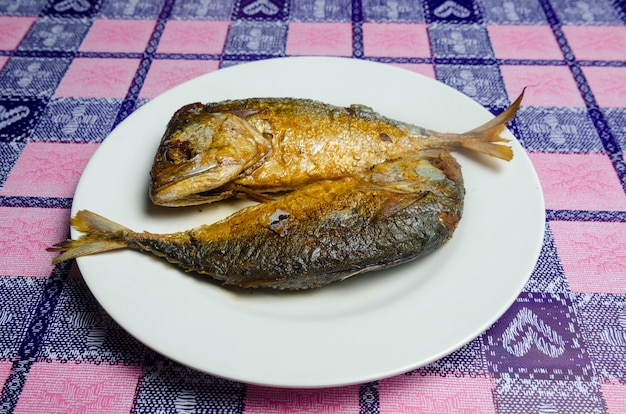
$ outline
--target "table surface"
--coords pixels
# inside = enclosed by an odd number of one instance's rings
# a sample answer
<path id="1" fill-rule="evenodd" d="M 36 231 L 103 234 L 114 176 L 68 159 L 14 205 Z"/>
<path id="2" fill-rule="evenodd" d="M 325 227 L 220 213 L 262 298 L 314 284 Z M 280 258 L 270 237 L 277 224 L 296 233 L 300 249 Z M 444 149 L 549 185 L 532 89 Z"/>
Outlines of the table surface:
<path id="1" fill-rule="evenodd" d="M 249 0 L 200 1 L 162 0 L 147 2 L 112 0 L 0 0 L 0 375 L 2 412 L 113 413 L 121 412 L 234 413 L 305 412 L 428 413 L 626 413 L 626 3 L 618 0 Z M 456 352 L 410 373 L 365 384 L 319 389 L 284 389 L 245 384 L 204 374 L 171 361 L 140 344 L 111 319 L 91 295 L 74 261 L 52 267 L 47 247 L 67 237 L 72 199 L 79 177 L 89 159 L 111 130 L 142 104 L 183 81 L 228 66 L 267 58 L 304 55 L 344 56 L 396 65 L 434 78 L 461 91 L 497 114 L 524 85 L 532 86 L 510 128 L 528 152 L 543 187 L 547 218 L 541 255 L 530 279 L 511 308 L 490 328 Z"/>

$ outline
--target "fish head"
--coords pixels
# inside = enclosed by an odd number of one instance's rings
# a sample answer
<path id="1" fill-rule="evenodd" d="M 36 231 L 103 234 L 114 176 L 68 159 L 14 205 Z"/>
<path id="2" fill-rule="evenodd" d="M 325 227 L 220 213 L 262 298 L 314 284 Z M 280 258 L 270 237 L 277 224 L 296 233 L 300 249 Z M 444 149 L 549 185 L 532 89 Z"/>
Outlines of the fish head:
<path id="1" fill-rule="evenodd" d="M 235 113 L 221 113 L 207 112 L 202 104 L 196 103 L 185 106 L 177 111 L 170 121 L 156 153 L 150 174 L 150 198 L 155 204 L 163 206 L 184 206 L 201 204 L 229 197 L 228 184 L 248 168 L 259 161 L 270 150 L 270 142 L 242 116 Z"/>

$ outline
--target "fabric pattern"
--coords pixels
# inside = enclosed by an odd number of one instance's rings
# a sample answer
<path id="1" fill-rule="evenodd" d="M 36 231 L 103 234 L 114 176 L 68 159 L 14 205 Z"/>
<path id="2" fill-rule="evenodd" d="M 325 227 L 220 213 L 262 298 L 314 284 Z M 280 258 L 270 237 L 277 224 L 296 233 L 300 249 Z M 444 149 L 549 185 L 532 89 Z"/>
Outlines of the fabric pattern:
<path id="1" fill-rule="evenodd" d="M 626 2 L 618 0 L 161 0 L 0 0 L 0 388 L 0 412 L 113 413 L 403 413 L 626 413 Z M 268 58 L 301 55 L 343 56 L 399 66 L 437 79 L 465 94 L 497 114 L 525 87 L 529 87 L 522 108 L 510 128 L 530 155 L 544 190 L 547 213 L 546 231 L 540 257 L 528 283 L 510 309 L 484 333 L 452 354 L 410 373 L 360 385 L 308 390 L 271 388 L 225 380 L 177 364 L 142 345 L 115 323 L 92 296 L 74 262 L 52 266 L 45 248 L 67 236 L 72 199 L 78 179 L 90 157 L 113 128 L 144 103 L 183 81 L 229 66 Z"/>

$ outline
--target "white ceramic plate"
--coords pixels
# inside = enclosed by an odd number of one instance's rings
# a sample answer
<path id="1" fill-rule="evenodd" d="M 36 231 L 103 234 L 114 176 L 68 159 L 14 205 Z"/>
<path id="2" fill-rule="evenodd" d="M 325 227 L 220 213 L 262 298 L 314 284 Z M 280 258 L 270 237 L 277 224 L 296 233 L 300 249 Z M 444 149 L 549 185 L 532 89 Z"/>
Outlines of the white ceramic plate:
<path id="1" fill-rule="evenodd" d="M 452 240 L 427 258 L 392 269 L 366 274 L 317 290 L 287 293 L 224 288 L 217 284 L 193 277 L 151 256 L 131 251 L 117 251 L 78 259 L 78 263 L 85 280 L 99 302 L 121 326 L 145 344 L 169 358 L 202 371 L 243 382 L 285 387 L 320 387 L 360 383 L 403 373 L 441 358 L 472 340 L 499 318 L 513 302 L 525 284 L 538 258 L 544 231 L 544 204 L 538 178 L 523 148 L 514 140 L 515 159 L 509 163 L 484 157 L 457 156 L 463 168 L 467 192 L 464 216 Z M 77 188 L 72 210 L 89 209 L 136 230 L 146 230 L 157 233 L 183 230 L 223 218 L 243 205 L 243 201 L 180 209 L 154 208 L 147 198 L 149 170 L 166 123 L 175 110 L 186 103 L 258 96 L 284 96 L 312 98 L 339 105 L 366 104 L 391 117 L 441 131 L 462 132 L 489 120 L 493 115 L 468 97 L 436 81 L 396 67 L 359 60 L 339 58 L 302 57 L 260 61 L 220 70 L 187 82 L 150 101 L 122 122 L 101 145 L 87 166 Z"/>

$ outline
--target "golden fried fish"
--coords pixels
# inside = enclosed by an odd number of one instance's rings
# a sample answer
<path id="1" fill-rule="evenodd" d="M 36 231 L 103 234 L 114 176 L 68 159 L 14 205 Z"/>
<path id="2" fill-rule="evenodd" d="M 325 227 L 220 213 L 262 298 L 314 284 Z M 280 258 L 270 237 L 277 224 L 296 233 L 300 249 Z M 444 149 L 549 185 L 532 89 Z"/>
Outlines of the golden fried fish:
<path id="1" fill-rule="evenodd" d="M 465 133 L 441 133 L 387 118 L 364 106 L 339 107 L 311 100 L 287 98 L 256 98 L 207 104 L 195 103 L 184 106 L 175 113 L 169 122 L 156 154 L 150 174 L 150 197 L 155 204 L 165 206 L 182 206 L 206 203 L 237 196 L 263 201 L 272 193 L 292 190 L 319 180 L 341 178 L 365 171 L 380 163 L 418 154 L 421 150 L 434 149 L 450 150 L 463 147 L 506 160 L 513 158 L 512 150 L 499 135 L 516 113 L 524 93 L 498 117 Z"/>
<path id="2" fill-rule="evenodd" d="M 219 222 L 172 234 L 153 234 L 146 232 L 136 232 L 86 210 L 79 211 L 71 222 L 76 229 L 84 233 L 79 239 L 63 242 L 48 250 L 64 252 L 54 259 L 55 263 L 81 256 L 122 248 L 130 248 L 154 254 L 188 271 L 207 275 L 226 284 L 244 287 L 269 287 L 279 289 L 304 289 L 317 287 L 369 271 L 399 264 L 425 255 L 439 247 L 452 236 L 462 213 L 464 190 L 460 167 L 448 151 L 430 151 L 381 163 L 362 173 L 333 180 L 319 180 L 295 190 L 280 198 L 245 208 Z"/>

